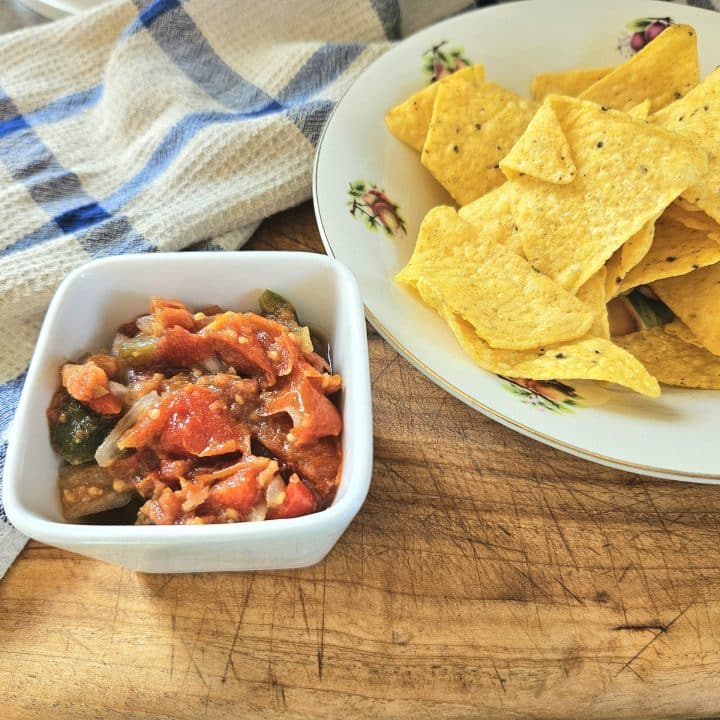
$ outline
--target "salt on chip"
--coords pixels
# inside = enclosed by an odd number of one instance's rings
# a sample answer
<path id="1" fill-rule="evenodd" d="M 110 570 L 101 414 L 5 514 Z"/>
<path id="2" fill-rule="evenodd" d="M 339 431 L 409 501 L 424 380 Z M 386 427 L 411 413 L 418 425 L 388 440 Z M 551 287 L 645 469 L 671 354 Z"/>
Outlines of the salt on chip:
<path id="1" fill-rule="evenodd" d="M 627 111 L 646 99 L 650 99 L 650 111 L 654 112 L 688 93 L 700 80 L 695 30 L 687 25 L 671 25 L 636 54 L 581 93 L 580 98 L 593 101 L 605 106 Z"/>
<path id="2" fill-rule="evenodd" d="M 695 88 L 685 96 L 654 114 L 650 121 L 693 139 L 708 153 L 709 162 L 707 174 L 683 192 L 682 197 L 689 203 L 697 206 L 720 223 L 720 67 L 711 73 Z"/>
<path id="3" fill-rule="evenodd" d="M 564 184 L 572 182 L 577 171 L 570 149 L 558 119 L 551 105 L 545 104 L 538 109 L 525 131 L 512 148 L 506 157 L 500 161 L 500 166 L 506 177 L 511 178 L 517 175 L 529 175 L 549 183 Z"/>
<path id="4" fill-rule="evenodd" d="M 392 108 L 386 114 L 385 119 L 387 126 L 393 135 L 420 153 L 422 149 L 430 122 L 433 106 L 439 87 L 451 77 L 462 77 L 472 80 L 482 80 L 484 73 L 482 64 L 461 69 L 455 73 L 427 86 L 403 102 Z"/>
<path id="5" fill-rule="evenodd" d="M 493 349 L 476 334 L 472 326 L 455 313 L 436 295 L 420 292 L 423 299 L 437 310 L 449 326 L 463 349 L 478 366 L 488 371 L 509 377 L 540 380 L 555 380 L 582 379 L 606 381 L 627 387 L 641 394 L 656 397 L 661 393 L 658 383 L 632 355 L 605 338 L 585 338 L 568 343 L 532 350 L 517 351 Z"/>
<path id="6" fill-rule="evenodd" d="M 594 275 L 581 286 L 576 295 L 579 300 L 588 307 L 593 314 L 593 323 L 588 333 L 595 337 L 599 337 L 610 338 L 610 333 L 608 315 L 606 303 L 606 269 L 603 267 Z"/>
<path id="7" fill-rule="evenodd" d="M 615 339 L 616 343 L 631 353 L 662 383 L 676 386 L 706 389 L 720 389 L 720 359 L 705 349 L 686 342 L 675 334 L 665 331 L 662 325 L 620 337 Z"/>
<path id="8" fill-rule="evenodd" d="M 715 355 L 720 355 L 720 264 L 713 264 L 678 277 L 668 278 L 652 283 L 651 287 L 658 296 L 690 329 L 705 348 Z"/>
<path id="9" fill-rule="evenodd" d="M 458 212 L 459 216 L 474 227 L 479 235 L 487 237 L 498 243 L 505 245 L 522 257 L 524 257 L 524 252 L 517 235 L 514 231 L 514 218 L 511 211 L 511 186 L 507 182 L 487 193 L 471 203 L 462 207 Z"/>
<path id="10" fill-rule="evenodd" d="M 438 294 L 451 309 L 472 324 L 476 331 L 492 348 L 523 349 L 561 342 L 584 335 L 593 323 L 593 314 L 580 301 L 549 278 L 538 272 L 511 250 L 485 236 L 478 235 L 474 227 L 460 218 L 452 208 L 441 206 L 431 210 L 423 221 L 420 234 L 441 238 L 437 244 L 439 255 L 436 261 L 427 251 L 420 260 L 413 255 L 411 262 L 420 267 L 409 274 L 400 273 L 396 279 L 405 282 L 416 278 L 415 284 L 422 297 L 424 287 Z M 446 250 L 452 241 L 458 243 L 464 250 L 448 256 Z"/>
<path id="11" fill-rule="evenodd" d="M 433 108 L 432 117 L 421 155 L 421 162 L 460 205 L 470 203 L 504 182 L 505 178 L 499 168 L 499 163 L 524 131 L 535 112 L 537 105 L 498 85 L 485 81 L 469 81 L 466 77 L 456 74 L 445 79 L 439 87 Z"/>
<path id="12" fill-rule="evenodd" d="M 531 97 L 538 102 L 542 102 L 547 95 L 553 94 L 573 96 L 577 96 L 616 68 L 612 67 L 584 69 L 576 69 L 551 73 L 542 73 L 535 76 L 531 84 Z"/>
<path id="13" fill-rule="evenodd" d="M 652 245 L 641 261 L 627 273 L 618 288 L 618 292 L 625 292 L 640 285 L 649 284 L 662 279 L 684 275 L 700 268 L 720 262 L 720 238 L 704 231 L 688 227 L 664 213 L 656 222 Z"/>
<path id="14" fill-rule="evenodd" d="M 653 219 L 645 224 L 641 229 L 627 240 L 611 257 L 606 264 L 606 299 L 610 300 L 619 293 L 622 281 L 630 270 L 643 260 L 652 245 L 655 228 L 655 220 Z"/>
<path id="15" fill-rule="evenodd" d="M 520 175 L 516 167 L 509 168 L 513 187 L 512 207 L 526 256 L 533 265 L 573 293 L 605 264 L 613 252 L 667 206 L 682 191 L 700 178 L 707 168 L 707 156 L 691 140 L 648 123 L 631 118 L 624 112 L 606 110 L 594 103 L 561 96 L 550 96 L 544 101 L 556 114 L 577 169 L 574 180 L 566 184 L 549 183 L 530 175 Z"/>

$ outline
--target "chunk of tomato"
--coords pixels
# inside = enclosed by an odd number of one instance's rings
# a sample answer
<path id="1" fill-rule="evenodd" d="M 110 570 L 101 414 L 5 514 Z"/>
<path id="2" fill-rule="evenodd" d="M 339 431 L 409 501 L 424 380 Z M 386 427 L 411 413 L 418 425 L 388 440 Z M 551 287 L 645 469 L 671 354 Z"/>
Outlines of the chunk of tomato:
<path id="1" fill-rule="evenodd" d="M 317 504 L 312 493 L 302 481 L 294 474 L 288 484 L 285 491 L 285 497 L 282 503 L 278 507 L 269 509 L 267 516 L 268 519 L 277 519 L 297 517 L 315 512 L 317 509 Z"/>

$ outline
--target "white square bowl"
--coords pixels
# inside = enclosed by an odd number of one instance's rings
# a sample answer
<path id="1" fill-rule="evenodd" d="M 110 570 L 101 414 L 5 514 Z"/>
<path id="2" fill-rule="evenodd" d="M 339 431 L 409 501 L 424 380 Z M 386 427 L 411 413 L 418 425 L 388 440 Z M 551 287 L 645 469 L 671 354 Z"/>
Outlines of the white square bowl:
<path id="1" fill-rule="evenodd" d="M 271 252 L 241 252 L 233 253 L 179 253 L 124 256 L 93 261 L 76 270 L 61 284 L 49 307 L 30 367 L 10 437 L 4 476 L 3 500 L 9 520 L 23 533 L 38 540 L 83 555 L 144 572 L 184 572 L 252 570 L 302 567 L 318 563 L 331 549 L 361 507 L 368 492 L 372 469 L 372 418 L 367 343 L 363 307 L 354 277 L 342 264 L 325 256 L 307 253 Z M 98 526 L 64 522 L 57 485 L 60 460 L 51 445 L 45 411 L 57 386 L 61 364 L 91 350 L 109 347 L 118 325 L 147 310 L 150 295 L 175 298 L 195 307 L 217 304 L 235 310 L 256 310 L 258 297 L 266 287 L 277 291 L 295 304 L 300 318 L 330 341 L 334 371 L 343 375 L 344 385 L 341 402 L 343 463 L 339 487 L 331 507 L 317 513 L 297 518 L 223 525 L 153 526 Z"/>

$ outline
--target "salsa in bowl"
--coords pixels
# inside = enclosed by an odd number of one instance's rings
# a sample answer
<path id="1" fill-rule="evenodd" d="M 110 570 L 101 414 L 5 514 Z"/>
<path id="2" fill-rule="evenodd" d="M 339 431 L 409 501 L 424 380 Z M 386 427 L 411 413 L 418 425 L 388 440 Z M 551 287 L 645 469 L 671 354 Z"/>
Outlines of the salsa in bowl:
<path id="1" fill-rule="evenodd" d="M 149 254 L 103 259 L 83 265 L 64 281 L 51 302 L 39 336 L 10 435 L 2 496 L 9 519 L 20 531 L 40 541 L 137 570 L 153 572 L 277 569 L 312 565 L 326 555 L 359 510 L 368 492 L 372 467 L 372 421 L 365 319 L 355 279 L 339 261 L 312 253 L 240 252 Z M 107 421 L 73 465 L 59 455 L 56 432 L 65 401 L 71 412 L 81 409 Z M 259 299 L 268 286 L 292 301 L 303 324 L 292 328 L 286 319 L 265 317 Z M 111 498 L 108 488 L 129 504 L 108 513 L 78 514 L 83 494 Z M 105 466 L 138 466 L 88 492 L 100 467 L 96 455 Z M 73 468 L 82 468 L 91 475 L 64 482 L 61 495 L 57 478 Z M 126 429 L 121 425 L 134 404 L 149 395 L 139 412 Z M 305 346 L 306 324 L 321 341 L 312 352 Z M 254 347 L 257 366 L 239 359 Z M 62 493 L 88 487 L 63 501 Z M 178 355 L 164 355 L 174 341 Z M 114 416 L 97 410 L 117 408 L 123 406 Z M 161 340 L 170 327 L 176 340 Z M 185 419 L 196 429 L 186 434 Z M 149 298 L 158 298 L 148 312 Z M 201 411 L 190 421 L 193 407 Z"/>
<path id="2" fill-rule="evenodd" d="M 341 465 L 341 414 L 331 399 L 341 391 L 342 376 L 332 373 L 329 358 L 316 353 L 309 327 L 301 325 L 291 302 L 269 289 L 259 297 L 260 313 L 228 311 L 216 305 L 193 310 L 180 301 L 153 296 L 147 312 L 117 327 L 111 346 L 62 365 L 59 387 L 47 412 L 52 442 L 64 461 L 60 471 L 60 497 L 65 519 L 115 520 L 112 510 L 139 503 L 134 524 L 193 524 L 226 523 L 296 517 L 326 508 L 334 498 Z"/>

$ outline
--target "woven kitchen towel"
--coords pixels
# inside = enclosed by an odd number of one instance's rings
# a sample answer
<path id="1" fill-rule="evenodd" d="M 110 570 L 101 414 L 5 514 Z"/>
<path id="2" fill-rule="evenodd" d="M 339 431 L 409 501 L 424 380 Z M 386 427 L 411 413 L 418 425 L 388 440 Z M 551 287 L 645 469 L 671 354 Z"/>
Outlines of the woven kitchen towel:
<path id="1" fill-rule="evenodd" d="M 335 102 L 363 68 L 389 47 L 389 41 L 470 5 L 469 0 L 333 0 L 276 0 L 266 3 L 244 0 L 112 0 L 93 12 L 0 37 L 0 307 L 4 322 L 0 342 L 0 483 L 8 433 L 44 309 L 58 284 L 69 271 L 90 259 L 128 252 L 181 249 L 193 246 L 230 250 L 242 246 L 263 218 L 309 198 L 312 158 L 321 128 Z M 21 548 L 25 540 L 8 525 L 0 503 L 0 578 Z"/>

